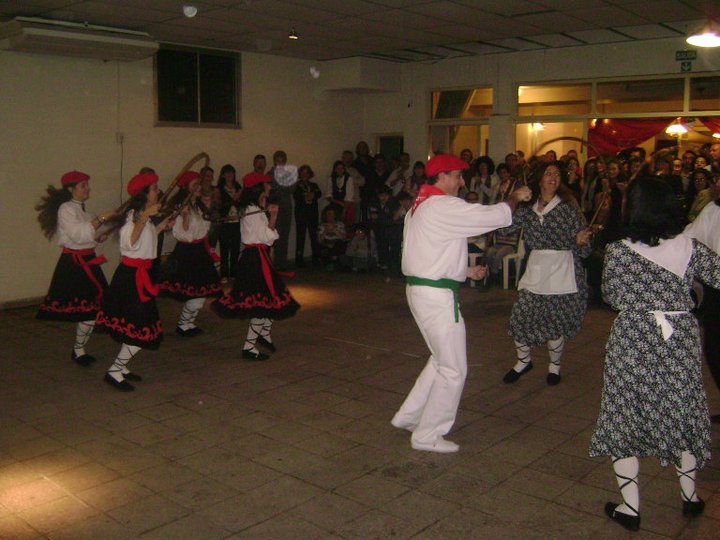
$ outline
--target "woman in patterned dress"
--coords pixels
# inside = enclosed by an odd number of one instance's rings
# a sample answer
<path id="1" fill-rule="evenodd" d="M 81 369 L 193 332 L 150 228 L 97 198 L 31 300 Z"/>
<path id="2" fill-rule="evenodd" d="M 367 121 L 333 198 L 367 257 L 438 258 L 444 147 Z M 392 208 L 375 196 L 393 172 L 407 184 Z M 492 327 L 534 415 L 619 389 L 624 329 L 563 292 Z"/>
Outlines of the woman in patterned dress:
<path id="1" fill-rule="evenodd" d="M 513 226 L 505 231 L 522 227 L 525 244 L 530 253 L 526 270 L 519 284 L 519 297 L 512 309 L 508 333 L 514 338 L 518 361 L 502 380 L 507 384 L 513 383 L 532 368 L 530 348 L 547 343 L 550 359 L 546 383 L 553 386 L 560 382 L 560 360 L 566 339 L 574 337 L 580 331 L 587 304 L 587 287 L 581 258 L 590 254 L 590 231 L 571 192 L 561 184 L 562 166 L 559 162 L 551 162 L 542 170 L 535 197 L 531 204 L 520 208 L 513 217 Z"/>
<path id="2" fill-rule="evenodd" d="M 212 307 L 219 316 L 226 318 L 249 318 L 249 328 L 242 352 L 242 358 L 253 361 L 266 360 L 270 356 L 256 349 L 258 344 L 271 352 L 277 350 L 270 335 L 274 319 L 281 319 L 293 316 L 300 307 L 288 290 L 280 274 L 274 267 L 269 255 L 269 247 L 280 237 L 275 227 L 279 208 L 277 204 L 268 204 L 268 197 L 270 190 L 270 176 L 255 172 L 246 175 L 243 179 L 243 192 L 239 203 L 242 210 L 241 225 L 241 233 L 244 243 L 244 248 L 241 254 L 232 290 L 213 303 Z"/>
<path id="3" fill-rule="evenodd" d="M 656 456 L 664 466 L 671 461 L 676 467 L 680 481 L 683 514 L 692 516 L 701 515 L 705 505 L 695 492 L 695 474 L 710 456 L 710 422 L 703 383 L 698 323 L 690 311 L 693 306 L 690 294 L 693 279 L 697 278 L 715 287 L 720 286 L 720 258 L 702 243 L 679 234 L 683 228 L 683 212 L 671 187 L 662 180 L 650 177 L 640 177 L 634 181 L 628 191 L 626 239 L 610 244 L 607 249 L 602 283 L 603 299 L 620 312 L 614 323 L 607 346 L 601 407 L 590 449 L 590 456 L 610 456 L 623 499 L 623 504 L 606 503 L 605 511 L 607 515 L 628 529 L 637 530 L 640 524 L 638 479 L 639 457 Z"/>

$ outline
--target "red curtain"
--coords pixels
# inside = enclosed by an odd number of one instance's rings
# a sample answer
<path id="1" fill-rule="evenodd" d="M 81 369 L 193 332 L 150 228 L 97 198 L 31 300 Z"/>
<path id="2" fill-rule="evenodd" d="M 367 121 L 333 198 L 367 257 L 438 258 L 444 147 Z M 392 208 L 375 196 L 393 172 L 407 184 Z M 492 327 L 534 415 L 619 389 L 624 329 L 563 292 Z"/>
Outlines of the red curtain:
<path id="1" fill-rule="evenodd" d="M 588 138 L 589 146 L 589 155 L 594 156 L 600 153 L 614 154 L 624 149 L 632 148 L 665 130 L 676 118 L 647 118 L 645 119 L 598 119 L 590 126 Z"/>
<path id="2" fill-rule="evenodd" d="M 699 117 L 699 120 L 709 129 L 714 133 L 720 133 L 720 117 Z"/>

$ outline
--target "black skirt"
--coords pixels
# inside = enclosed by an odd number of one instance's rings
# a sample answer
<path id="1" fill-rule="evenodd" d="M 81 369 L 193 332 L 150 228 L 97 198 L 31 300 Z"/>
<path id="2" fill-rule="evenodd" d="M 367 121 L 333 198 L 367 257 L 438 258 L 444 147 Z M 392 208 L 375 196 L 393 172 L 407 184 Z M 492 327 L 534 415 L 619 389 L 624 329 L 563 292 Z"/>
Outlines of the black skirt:
<path id="1" fill-rule="evenodd" d="M 224 295 L 212 304 L 214 311 L 222 317 L 231 318 L 265 318 L 280 319 L 292 317 L 300 307 L 290 293 L 284 282 L 270 261 L 267 248 L 248 245 L 242 252 L 239 261 L 234 284 L 232 291 Z"/>
<path id="2" fill-rule="evenodd" d="M 91 261 L 98 256 L 93 252 L 87 255 L 74 255 L 70 253 L 62 253 L 56 266 L 49 290 L 41 305 L 37 314 L 37 319 L 78 322 L 94 320 L 100 308 L 103 296 L 108 287 L 107 281 L 99 264 L 92 264 L 87 267 L 95 280 L 91 279 L 82 265 L 76 263 L 74 257 L 80 258 L 86 262 Z"/>
<path id="3" fill-rule="evenodd" d="M 161 266 L 160 295 L 183 301 L 196 298 L 213 297 L 220 297 L 223 292 L 218 273 L 215 267 L 214 262 L 203 243 L 192 243 L 178 242 L 175 248 L 168 258 Z"/>
<path id="4" fill-rule="evenodd" d="M 121 263 L 116 270 L 96 320 L 96 331 L 108 333 L 117 342 L 149 349 L 157 349 L 162 341 L 163 333 L 162 326 L 154 296 L 145 301 L 141 300 L 136 283 L 136 273 L 142 270 Z M 152 282 L 156 270 L 151 268 L 148 272 Z"/>

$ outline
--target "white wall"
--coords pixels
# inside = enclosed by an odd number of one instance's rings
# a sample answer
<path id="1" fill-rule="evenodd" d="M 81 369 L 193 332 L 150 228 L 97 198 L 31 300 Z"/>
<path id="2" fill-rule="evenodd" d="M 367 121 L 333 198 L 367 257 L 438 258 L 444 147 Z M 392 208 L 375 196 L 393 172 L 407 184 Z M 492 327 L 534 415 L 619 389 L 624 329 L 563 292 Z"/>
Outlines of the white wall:
<path id="1" fill-rule="evenodd" d="M 514 149 L 515 129 L 515 109 L 517 85 L 526 83 L 620 77 L 680 75 L 680 63 L 675 60 L 675 51 L 689 48 L 682 38 L 543 50 L 451 59 L 430 64 L 416 63 L 399 65 L 402 72 L 401 92 L 393 94 L 374 94 L 365 96 L 364 124 L 367 139 L 374 133 L 391 132 L 403 132 L 405 139 L 405 150 L 410 153 L 412 160 L 424 159 L 427 153 L 428 137 L 427 123 L 430 117 L 429 92 L 434 89 L 444 88 L 492 86 L 494 90 L 494 115 L 490 120 L 490 155 L 497 162 Z M 693 63 L 693 72 L 718 72 L 720 68 L 720 50 L 698 50 L 698 58 Z"/>
<path id="2" fill-rule="evenodd" d="M 258 54 L 242 54 L 242 129 L 154 128 L 152 60 L 122 63 L 8 52 L 0 52 L 0 186 L 0 304 L 45 295 L 60 249 L 42 237 L 33 208 L 49 183 L 58 185 L 61 174 L 75 168 L 90 174 L 92 193 L 88 209 L 98 212 L 118 205 L 128 179 L 145 165 L 155 168 L 166 186 L 186 161 L 200 151 L 207 151 L 217 172 L 224 163 L 234 164 L 240 176 L 251 169 L 253 155 L 261 152 L 269 156 L 280 147 L 288 152 L 290 164 L 310 164 L 323 181 L 342 150 L 353 146 L 362 136 L 362 98 L 356 95 L 321 92 L 309 73 L 310 62 Z M 109 243 L 98 248 L 111 260 L 104 268 L 110 278 L 118 258 L 117 246 Z M 124 137 L 122 148 L 115 138 L 119 131 Z"/>

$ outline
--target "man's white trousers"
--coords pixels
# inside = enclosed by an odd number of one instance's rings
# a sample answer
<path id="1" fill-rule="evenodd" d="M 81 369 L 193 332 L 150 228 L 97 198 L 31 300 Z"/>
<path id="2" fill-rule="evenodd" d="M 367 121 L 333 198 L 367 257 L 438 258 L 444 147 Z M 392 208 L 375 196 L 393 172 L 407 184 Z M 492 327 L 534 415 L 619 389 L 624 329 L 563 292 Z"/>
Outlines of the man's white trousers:
<path id="1" fill-rule="evenodd" d="M 427 363 L 394 419 L 399 425 L 414 426 L 411 439 L 416 442 L 432 444 L 440 437 L 448 433 L 454 423 L 467 373 L 466 340 L 465 324 L 462 316 L 455 323 L 453 295 L 451 290 L 424 286 L 410 285 L 405 289 L 409 307 L 431 353 Z"/>

